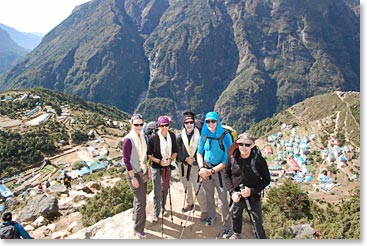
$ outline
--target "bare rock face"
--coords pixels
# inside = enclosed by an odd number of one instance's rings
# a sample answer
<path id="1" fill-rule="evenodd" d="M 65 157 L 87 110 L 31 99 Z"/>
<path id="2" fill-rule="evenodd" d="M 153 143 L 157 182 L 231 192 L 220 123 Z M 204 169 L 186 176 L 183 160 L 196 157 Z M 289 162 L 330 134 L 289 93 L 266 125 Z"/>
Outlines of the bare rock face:
<path id="1" fill-rule="evenodd" d="M 132 229 L 133 227 L 133 220 L 128 218 L 132 218 L 132 208 L 123 212 L 115 215 L 115 216 L 102 220 L 95 224 L 87 228 L 85 228 L 67 237 L 67 239 L 130 239 L 134 238 L 134 233 Z"/>
<path id="2" fill-rule="evenodd" d="M 39 216 L 43 216 L 45 218 L 50 221 L 54 219 L 54 218 L 58 216 L 58 202 L 57 197 L 44 194 L 37 196 L 34 199 L 30 200 L 20 213 L 17 218 L 18 221 L 23 222 L 32 222 L 38 218 Z"/>

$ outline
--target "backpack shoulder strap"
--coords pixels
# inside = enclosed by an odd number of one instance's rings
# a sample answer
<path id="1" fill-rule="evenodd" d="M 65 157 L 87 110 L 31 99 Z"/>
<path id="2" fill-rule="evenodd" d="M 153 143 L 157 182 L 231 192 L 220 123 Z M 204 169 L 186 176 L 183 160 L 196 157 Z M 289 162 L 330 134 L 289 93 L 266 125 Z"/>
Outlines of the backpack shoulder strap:
<path id="1" fill-rule="evenodd" d="M 226 129 L 225 130 L 221 135 L 219 139 L 219 144 L 222 151 L 226 150 L 224 149 L 223 140 L 226 135 L 227 134 L 229 133 L 230 135 L 230 131 Z"/>
<path id="2" fill-rule="evenodd" d="M 254 154 L 254 158 L 251 159 L 251 168 L 253 172 L 254 172 L 256 176 L 260 177 L 260 175 L 257 169 L 256 168 L 256 161 L 259 156 L 261 156 L 261 152 L 260 154 L 259 151 L 256 146 L 254 152 L 253 150 Z"/>
<path id="3" fill-rule="evenodd" d="M 203 141 L 204 145 L 205 145 L 207 138 L 215 140 L 218 140 L 219 141 L 219 145 L 222 151 L 226 150 L 225 149 L 223 144 L 223 140 L 227 133 L 230 133 L 230 131 L 226 129 L 225 129 L 223 133 L 221 134 L 219 138 L 209 137 L 206 135 L 204 135 L 204 137 Z"/>
<path id="4" fill-rule="evenodd" d="M 157 147 L 159 143 L 159 135 L 156 133 L 155 133 L 152 138 L 153 138 L 153 145 L 154 147 L 153 152 L 156 153 L 157 151 Z"/>

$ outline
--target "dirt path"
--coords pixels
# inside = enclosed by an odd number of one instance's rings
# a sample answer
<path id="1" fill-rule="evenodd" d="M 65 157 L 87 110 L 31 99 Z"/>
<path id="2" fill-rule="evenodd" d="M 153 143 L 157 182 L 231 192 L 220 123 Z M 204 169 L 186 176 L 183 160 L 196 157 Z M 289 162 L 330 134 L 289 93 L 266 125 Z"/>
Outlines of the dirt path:
<path id="1" fill-rule="evenodd" d="M 179 182 L 172 182 L 171 191 L 172 199 L 172 216 L 173 222 L 171 219 L 169 197 L 167 197 L 167 203 L 166 207 L 169 211 L 167 217 L 163 217 L 163 239 L 215 239 L 222 224 L 220 214 L 218 213 L 213 225 L 208 227 L 200 220 L 200 207 L 196 201 L 196 207 L 193 218 L 190 216 L 185 227 L 185 222 L 188 217 L 189 212 L 184 213 L 183 220 L 181 210 L 183 206 L 184 192 L 183 185 Z M 153 213 L 152 196 L 148 196 L 147 213 L 147 219 L 145 232 L 147 235 L 147 239 L 162 239 L 162 216 L 159 217 L 159 224 L 152 224 Z M 242 236 L 243 239 L 253 239 L 252 230 L 251 226 L 247 223 L 243 223 Z M 191 211 L 189 215 L 193 215 Z"/>

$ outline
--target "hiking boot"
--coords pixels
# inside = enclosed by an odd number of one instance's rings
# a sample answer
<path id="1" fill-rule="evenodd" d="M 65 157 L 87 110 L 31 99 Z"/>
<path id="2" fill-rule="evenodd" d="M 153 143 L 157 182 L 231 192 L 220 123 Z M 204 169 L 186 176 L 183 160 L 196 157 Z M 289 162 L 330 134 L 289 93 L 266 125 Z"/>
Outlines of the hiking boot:
<path id="1" fill-rule="evenodd" d="M 194 204 L 189 205 L 188 203 L 186 206 L 187 207 L 182 208 L 182 212 L 187 212 L 193 209 L 194 208 Z"/>
<path id="2" fill-rule="evenodd" d="M 208 216 L 207 212 L 201 212 L 200 219 L 201 221 L 205 221 Z"/>
<path id="3" fill-rule="evenodd" d="M 142 239 L 146 238 L 146 236 L 145 232 L 138 232 L 137 235 L 140 239 Z"/>
<path id="4" fill-rule="evenodd" d="M 154 215 L 153 218 L 152 223 L 154 224 L 158 224 L 158 216 Z"/>
<path id="5" fill-rule="evenodd" d="M 167 210 L 165 210 L 163 214 L 164 217 L 168 217 L 169 215 L 169 211 Z"/>
<path id="6" fill-rule="evenodd" d="M 204 221 L 205 226 L 211 226 L 214 222 L 214 218 L 208 217 L 205 221 L 205 223 Z"/>
<path id="7" fill-rule="evenodd" d="M 233 234 L 233 233 L 232 229 L 226 229 L 228 230 L 224 230 L 223 237 L 221 238 L 226 239 L 227 239 L 231 237 Z"/>
<path id="8" fill-rule="evenodd" d="M 242 239 L 241 236 L 241 234 L 239 233 L 233 233 L 233 235 L 228 239 Z"/>

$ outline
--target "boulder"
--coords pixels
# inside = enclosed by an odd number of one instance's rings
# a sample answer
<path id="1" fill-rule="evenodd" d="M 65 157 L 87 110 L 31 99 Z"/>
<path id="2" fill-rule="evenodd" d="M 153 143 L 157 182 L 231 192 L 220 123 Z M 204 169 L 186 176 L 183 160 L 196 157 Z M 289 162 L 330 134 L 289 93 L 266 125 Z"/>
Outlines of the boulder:
<path id="1" fill-rule="evenodd" d="M 66 238 L 69 239 L 129 239 L 136 238 L 132 229 L 133 227 L 133 220 L 128 218 L 132 218 L 132 210 L 134 209 L 130 209 L 111 217 L 107 218 L 98 222 L 90 227 L 84 228 L 71 235 Z"/>
<path id="2" fill-rule="evenodd" d="M 37 196 L 28 202 L 27 204 L 22 210 L 18 216 L 18 221 L 23 222 L 27 222 L 34 221 L 37 217 L 42 216 L 48 220 L 49 221 L 51 221 L 56 217 L 60 215 L 58 212 L 59 207 L 58 206 L 58 202 L 57 197 L 44 194 L 42 194 Z"/>
<path id="3" fill-rule="evenodd" d="M 310 239 L 314 238 L 315 230 L 312 228 L 310 224 L 301 224 L 299 225 L 295 225 L 291 226 L 291 233 L 294 235 L 295 239 Z"/>
<path id="4" fill-rule="evenodd" d="M 24 228 L 27 232 L 31 231 L 34 231 L 36 229 L 31 225 L 28 225 L 24 226 Z"/>
<path id="5" fill-rule="evenodd" d="M 38 217 L 34 222 L 33 221 L 31 225 L 35 228 L 37 228 L 41 226 L 49 224 L 48 223 L 48 221 L 42 216 Z"/>

